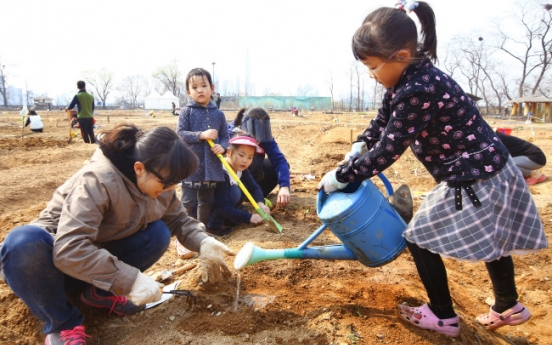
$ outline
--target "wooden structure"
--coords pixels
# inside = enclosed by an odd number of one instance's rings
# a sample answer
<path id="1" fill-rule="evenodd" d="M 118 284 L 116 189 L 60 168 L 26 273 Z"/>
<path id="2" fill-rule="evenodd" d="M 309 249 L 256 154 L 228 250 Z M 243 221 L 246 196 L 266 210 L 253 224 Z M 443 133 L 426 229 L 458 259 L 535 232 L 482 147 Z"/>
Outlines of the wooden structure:
<path id="1" fill-rule="evenodd" d="M 531 113 L 531 116 L 542 120 L 542 122 L 546 122 L 548 123 L 552 122 L 552 115 L 550 111 L 550 104 L 552 103 L 552 99 L 541 96 L 536 96 L 532 95 L 530 96 L 526 96 L 508 101 L 508 103 L 513 103 L 512 109 L 510 114 L 515 116 L 518 112 L 519 108 L 522 104 L 524 105 L 523 112 L 523 116 L 529 116 Z M 539 104 L 544 104 L 544 110 L 542 107 L 538 107 Z"/>

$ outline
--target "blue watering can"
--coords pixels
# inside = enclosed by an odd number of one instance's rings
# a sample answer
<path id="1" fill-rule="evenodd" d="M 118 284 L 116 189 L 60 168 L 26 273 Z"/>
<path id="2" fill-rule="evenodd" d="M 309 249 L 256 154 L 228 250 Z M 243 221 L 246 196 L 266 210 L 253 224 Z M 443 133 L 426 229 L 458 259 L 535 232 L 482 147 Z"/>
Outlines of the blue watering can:
<path id="1" fill-rule="evenodd" d="M 286 259 L 357 260 L 369 267 L 377 267 L 392 261 L 405 249 L 406 243 L 402 235 L 407 225 L 395 209 L 371 181 L 368 179 L 361 182 L 349 183 L 347 187 L 327 195 L 324 190 L 320 190 L 317 197 L 317 210 L 318 216 L 324 224 L 296 248 L 280 249 L 262 249 L 249 242 L 244 245 L 235 258 L 234 267 L 238 270 L 248 265 L 267 260 Z M 306 247 L 323 232 L 327 227 L 341 240 L 342 244 L 314 247 Z M 392 186 L 386 177 L 381 173 L 377 175 L 383 182 L 390 197 L 393 193 Z"/>

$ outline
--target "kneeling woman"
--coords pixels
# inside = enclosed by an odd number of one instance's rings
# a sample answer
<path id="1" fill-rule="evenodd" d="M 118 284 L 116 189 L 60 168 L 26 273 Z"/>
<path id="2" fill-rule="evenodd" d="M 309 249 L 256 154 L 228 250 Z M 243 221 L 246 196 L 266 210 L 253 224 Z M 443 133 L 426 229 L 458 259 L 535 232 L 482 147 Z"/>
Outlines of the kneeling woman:
<path id="1" fill-rule="evenodd" d="M 161 293 L 158 284 L 150 277 L 142 273 L 162 257 L 169 245 L 171 236 L 175 235 L 182 244 L 200 253 L 203 280 L 212 282 L 222 278 L 222 273 L 228 273 L 222 254 L 231 252 L 226 246 L 208 235 L 203 224 L 188 216 L 175 192 L 175 185 L 194 172 L 198 165 L 198 159 L 183 141 L 169 127 L 158 127 L 144 133 L 134 125 L 120 124 L 104 134 L 90 162 L 57 189 L 47 206 L 31 224 L 15 228 L 6 237 L 0 251 L 2 267 L 6 282 L 14 292 L 44 324 L 43 331 L 47 335 L 45 344 L 61 344 L 64 339 L 72 339 L 75 344 L 85 343 L 83 316 L 76 306 L 67 301 L 66 292 L 83 290 L 79 298 L 84 304 L 98 308 L 105 308 L 119 315 L 129 315 L 143 310 L 146 304 L 160 299 Z"/>

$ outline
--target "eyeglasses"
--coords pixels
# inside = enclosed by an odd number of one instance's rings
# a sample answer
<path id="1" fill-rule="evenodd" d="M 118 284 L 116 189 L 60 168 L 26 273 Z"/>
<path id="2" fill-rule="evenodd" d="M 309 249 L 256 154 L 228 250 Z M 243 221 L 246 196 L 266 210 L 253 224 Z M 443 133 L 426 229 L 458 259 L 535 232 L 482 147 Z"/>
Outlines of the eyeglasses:
<path id="1" fill-rule="evenodd" d="M 384 63 L 383 63 L 377 67 L 375 68 L 370 68 L 369 67 L 368 72 L 371 77 L 375 77 L 376 72 L 380 70 L 386 63 L 385 61 Z"/>
<path id="2" fill-rule="evenodd" d="M 400 50 L 397 50 L 386 59 L 387 61 L 375 68 L 368 68 L 368 72 L 371 77 L 375 77 L 375 73 L 379 71 L 387 62 L 397 54 Z"/>
<path id="3" fill-rule="evenodd" d="M 153 170 L 147 170 L 149 171 L 153 174 L 155 175 L 159 182 L 159 183 L 163 184 L 163 189 L 165 190 L 170 188 L 178 183 L 179 182 L 167 182 L 164 177 L 163 177 L 157 172 L 152 169 Z"/>

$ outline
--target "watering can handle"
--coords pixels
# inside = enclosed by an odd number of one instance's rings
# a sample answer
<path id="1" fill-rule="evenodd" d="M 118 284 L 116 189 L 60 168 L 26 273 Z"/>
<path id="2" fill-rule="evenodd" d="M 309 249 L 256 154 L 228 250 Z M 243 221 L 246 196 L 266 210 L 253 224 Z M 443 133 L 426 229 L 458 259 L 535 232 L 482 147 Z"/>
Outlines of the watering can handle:
<path id="1" fill-rule="evenodd" d="M 394 193 L 393 188 L 389 180 L 381 172 L 376 175 L 380 178 L 384 185 L 386 189 L 388 196 L 390 196 Z M 320 189 L 319 193 L 318 194 L 318 200 L 322 200 L 322 204 L 326 198 L 326 194 L 323 189 Z"/>
<path id="2" fill-rule="evenodd" d="M 384 184 L 386 188 L 389 197 L 390 196 L 394 193 L 392 186 L 390 182 L 383 173 L 379 172 L 377 175 L 381 180 Z"/>

